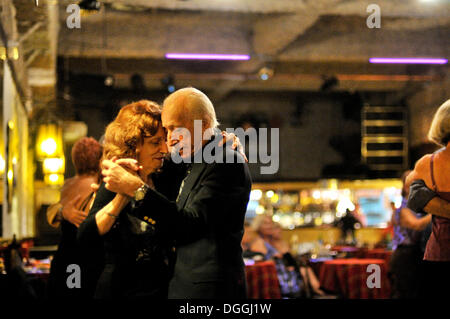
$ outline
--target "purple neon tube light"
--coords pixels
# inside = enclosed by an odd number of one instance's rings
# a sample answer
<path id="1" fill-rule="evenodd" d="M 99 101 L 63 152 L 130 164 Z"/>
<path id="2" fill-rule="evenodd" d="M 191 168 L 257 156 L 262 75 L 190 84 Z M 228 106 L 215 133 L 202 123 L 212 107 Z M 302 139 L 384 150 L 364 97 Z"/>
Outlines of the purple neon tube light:
<path id="1" fill-rule="evenodd" d="M 186 53 L 168 53 L 165 55 L 166 59 L 189 59 L 210 60 L 249 60 L 251 56 L 247 55 L 227 54 L 200 54 L 194 53 L 196 54 Z"/>
<path id="2" fill-rule="evenodd" d="M 442 58 L 370 58 L 369 61 L 371 63 L 379 63 L 398 64 L 447 64 L 449 60 Z"/>

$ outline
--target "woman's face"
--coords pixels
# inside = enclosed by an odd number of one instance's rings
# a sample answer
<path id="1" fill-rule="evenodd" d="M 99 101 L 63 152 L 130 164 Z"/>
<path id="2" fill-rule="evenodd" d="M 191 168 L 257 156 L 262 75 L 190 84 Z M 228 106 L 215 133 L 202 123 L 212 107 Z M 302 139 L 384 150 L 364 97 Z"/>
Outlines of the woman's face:
<path id="1" fill-rule="evenodd" d="M 168 152 L 166 141 L 166 136 L 161 124 L 157 132 L 154 136 L 144 137 L 141 145 L 136 148 L 137 158 L 139 165 L 143 166 L 142 173 L 147 175 L 157 170 L 163 166 L 164 158 Z"/>
<path id="2" fill-rule="evenodd" d="M 273 223 L 271 218 L 266 216 L 261 223 L 259 231 L 262 236 L 271 236 L 273 233 Z"/>
<path id="3" fill-rule="evenodd" d="M 273 238 L 276 239 L 280 239 L 282 238 L 281 234 L 282 236 L 282 230 L 280 226 L 278 225 L 273 225 Z"/>

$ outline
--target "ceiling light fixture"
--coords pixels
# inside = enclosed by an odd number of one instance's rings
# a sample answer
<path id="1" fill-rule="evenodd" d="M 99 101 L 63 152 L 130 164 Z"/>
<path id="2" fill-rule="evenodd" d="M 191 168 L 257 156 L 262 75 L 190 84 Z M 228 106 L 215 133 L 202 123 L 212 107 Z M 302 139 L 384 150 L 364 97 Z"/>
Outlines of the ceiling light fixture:
<path id="1" fill-rule="evenodd" d="M 174 92 L 176 88 L 174 79 L 172 75 L 168 75 L 161 79 L 161 83 L 166 90 L 170 93 Z"/>
<path id="2" fill-rule="evenodd" d="M 78 5 L 79 5 L 80 9 L 88 11 L 99 11 L 101 6 L 101 3 L 95 0 L 84 0 L 80 1 Z"/>
<path id="3" fill-rule="evenodd" d="M 186 59 L 207 60 L 247 60 L 251 59 L 249 55 L 227 54 L 208 54 L 188 53 L 169 53 L 165 54 L 165 59 Z"/>
<path id="4" fill-rule="evenodd" d="M 442 58 L 370 58 L 369 61 L 371 63 L 392 64 L 447 64 L 449 60 Z"/>
<path id="5" fill-rule="evenodd" d="M 114 76 L 112 75 L 106 75 L 104 81 L 104 85 L 108 87 L 112 87 L 114 85 L 115 81 Z"/>
<path id="6" fill-rule="evenodd" d="M 259 70 L 258 75 L 259 76 L 261 80 L 267 80 L 273 76 L 274 74 L 274 70 L 272 68 L 266 67 L 264 67 Z"/>
<path id="7" fill-rule="evenodd" d="M 328 92 L 332 90 L 338 86 L 339 85 L 339 81 L 337 77 L 336 76 L 332 76 L 326 77 L 328 76 L 323 76 L 324 80 L 323 83 L 320 88 L 320 91 L 324 92 Z"/>

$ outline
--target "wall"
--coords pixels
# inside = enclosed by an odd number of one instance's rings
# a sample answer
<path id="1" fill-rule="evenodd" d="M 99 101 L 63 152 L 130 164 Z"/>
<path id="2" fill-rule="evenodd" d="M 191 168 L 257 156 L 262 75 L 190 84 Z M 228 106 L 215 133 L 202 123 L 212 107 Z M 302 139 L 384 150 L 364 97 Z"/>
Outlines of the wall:
<path id="1" fill-rule="evenodd" d="M 416 147 L 421 144 L 428 142 L 427 135 L 434 114 L 438 107 L 448 99 L 450 99 L 450 77 L 448 76 L 441 81 L 426 85 L 420 90 L 411 96 L 408 100 L 410 119 L 410 144 L 412 147 Z"/>
<path id="2" fill-rule="evenodd" d="M 323 228 L 318 227 L 314 228 L 299 228 L 292 230 L 283 230 L 282 236 L 287 242 L 291 243 L 294 235 L 298 243 L 313 242 L 317 242 L 318 240 L 322 240 L 324 244 L 329 244 L 333 245 L 337 243 L 340 238 L 341 234 L 341 230 L 337 228 Z M 359 244 L 366 244 L 370 246 L 374 246 L 382 240 L 385 230 L 380 228 L 376 228 L 366 227 L 367 228 L 362 228 L 355 231 L 355 238 Z"/>
<path id="3" fill-rule="evenodd" d="M 256 180 L 309 179 L 317 179 L 321 177 L 322 170 L 326 164 L 340 163 L 343 159 L 339 153 L 329 145 L 329 139 L 336 134 L 343 135 L 360 133 L 360 123 L 355 121 L 344 118 L 342 110 L 343 99 L 324 96 L 303 94 L 300 98 L 295 93 L 271 92 L 262 93 L 250 92 L 237 92 L 220 102 L 216 104 L 217 117 L 222 124 L 222 129 L 235 126 L 239 118 L 248 113 L 257 114 L 268 119 L 269 123 L 274 127 L 280 127 L 280 168 L 277 174 L 268 176 L 259 174 L 259 165 L 250 165 L 252 175 Z"/>

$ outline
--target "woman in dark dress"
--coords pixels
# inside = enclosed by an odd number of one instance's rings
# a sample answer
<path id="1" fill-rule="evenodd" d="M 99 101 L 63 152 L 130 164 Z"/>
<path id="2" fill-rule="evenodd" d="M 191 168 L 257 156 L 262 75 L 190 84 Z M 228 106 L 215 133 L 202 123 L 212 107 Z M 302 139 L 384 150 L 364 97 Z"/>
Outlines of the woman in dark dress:
<path id="1" fill-rule="evenodd" d="M 171 274 L 170 267 L 173 254 L 171 239 L 166 237 L 169 232 L 163 229 L 153 220 L 149 218 L 140 219 L 131 214 L 131 202 L 127 196 L 108 191 L 103 183 L 100 187 L 88 216 L 79 228 L 78 239 L 86 253 L 95 242 L 103 242 L 105 253 L 105 266 L 97 284 L 97 288 L 94 297 L 103 299 L 118 298 L 166 298 L 169 279 Z M 103 158 L 120 162 L 120 158 L 135 158 L 140 168 L 138 174 L 149 185 L 155 185 L 160 191 L 164 192 L 170 197 L 176 196 L 176 190 L 179 182 L 166 176 L 158 178 L 154 175 L 162 168 L 165 156 L 168 152 L 165 137 L 160 118 L 160 107 L 155 103 L 143 100 L 123 107 L 114 121 L 108 125 L 105 134 Z M 158 183 L 162 180 L 170 182 L 170 184 Z M 173 173 L 175 170 L 166 170 Z"/>
<path id="2" fill-rule="evenodd" d="M 76 172 L 75 176 L 66 180 L 61 191 L 61 197 L 59 202 L 49 207 L 47 211 L 47 218 L 50 225 L 54 227 L 60 227 L 61 231 L 61 237 L 57 252 L 56 252 L 52 261 L 48 286 L 48 298 L 63 298 L 67 297 L 88 298 L 92 297 L 95 287 L 92 283 L 96 281 L 99 271 L 102 266 L 102 254 L 98 250 L 94 256 L 89 256 L 89 261 L 87 264 L 81 257 L 80 252 L 77 242 L 77 231 L 79 226 L 86 217 L 93 199 L 93 192 L 91 188 L 91 183 L 98 183 L 100 170 L 100 161 L 102 154 L 102 146 L 93 138 L 84 137 L 77 141 L 72 148 L 71 156 Z M 80 266 L 82 274 L 81 279 L 81 287 L 76 289 L 70 289 L 67 284 L 67 278 L 71 274 L 67 272 L 67 267 L 72 264 Z"/>

